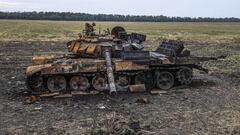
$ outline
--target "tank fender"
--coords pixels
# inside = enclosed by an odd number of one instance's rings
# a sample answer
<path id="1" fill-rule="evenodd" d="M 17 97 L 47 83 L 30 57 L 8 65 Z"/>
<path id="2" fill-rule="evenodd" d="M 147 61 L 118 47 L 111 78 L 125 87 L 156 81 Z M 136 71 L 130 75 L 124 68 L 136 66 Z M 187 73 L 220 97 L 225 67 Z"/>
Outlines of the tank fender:
<path id="1" fill-rule="evenodd" d="M 53 61 L 57 58 L 55 55 L 51 55 L 47 56 L 42 55 L 40 56 L 34 56 L 32 59 L 32 65 L 41 65 L 49 63 Z"/>
<path id="2" fill-rule="evenodd" d="M 41 65 L 31 66 L 27 67 L 26 71 L 26 75 L 29 76 L 30 76 L 46 68 L 48 68 L 52 66 L 52 64 L 43 64 L 45 65 Z"/>

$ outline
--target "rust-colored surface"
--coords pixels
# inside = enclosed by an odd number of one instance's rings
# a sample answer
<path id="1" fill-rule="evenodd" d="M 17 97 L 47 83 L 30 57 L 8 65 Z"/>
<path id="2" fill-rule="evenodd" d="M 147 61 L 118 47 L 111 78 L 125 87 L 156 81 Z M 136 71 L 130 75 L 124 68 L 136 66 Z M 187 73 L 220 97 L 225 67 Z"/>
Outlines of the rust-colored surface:
<path id="1" fill-rule="evenodd" d="M 84 73 L 87 72 L 94 72 L 101 71 L 105 71 L 106 67 L 105 65 L 105 61 L 103 60 L 86 59 L 85 59 L 83 59 L 81 60 L 82 66 L 80 70 L 80 72 Z"/>
<path id="2" fill-rule="evenodd" d="M 81 45 L 81 46 L 78 51 L 80 53 L 85 53 L 85 52 L 88 47 L 87 45 Z"/>
<path id="3" fill-rule="evenodd" d="M 93 45 L 89 45 L 86 51 L 86 54 L 93 55 L 95 51 L 97 45 L 91 44 Z"/>
<path id="4" fill-rule="evenodd" d="M 73 51 L 76 41 L 72 41 L 70 46 L 68 46 L 68 51 L 73 52 Z"/>
<path id="5" fill-rule="evenodd" d="M 74 63 L 67 65 L 65 61 L 61 61 L 61 63 L 55 64 L 48 64 L 33 66 L 29 66 L 27 69 L 26 73 L 27 75 L 31 75 L 36 72 L 41 71 L 41 74 L 59 74 L 76 73 L 92 73 L 101 71 L 105 71 L 106 70 L 105 61 L 103 60 L 85 59 L 81 59 L 83 60 L 75 60 L 71 61 Z"/>
<path id="6" fill-rule="evenodd" d="M 53 65 L 49 64 L 47 64 L 43 65 L 31 66 L 27 67 L 26 71 L 26 75 L 28 76 L 32 76 L 31 75 L 40 71 L 46 68 L 49 68 Z"/>
<path id="7" fill-rule="evenodd" d="M 80 69 L 80 72 L 84 73 L 87 72 L 97 72 L 98 68 L 96 65 L 96 64 L 95 60 L 91 59 L 83 59 L 81 60 L 82 66 Z"/>
<path id="8" fill-rule="evenodd" d="M 138 93 L 146 91 L 145 85 L 143 84 L 138 84 L 136 85 L 130 85 L 129 87 L 129 91 L 133 93 Z"/>
<path id="9" fill-rule="evenodd" d="M 115 70 L 118 71 L 123 71 L 138 70 L 147 70 L 148 68 L 148 66 L 146 65 L 140 65 L 136 64 L 131 61 L 115 61 Z"/>
<path id="10" fill-rule="evenodd" d="M 73 53 L 77 53 L 79 49 L 80 47 L 81 49 L 81 46 L 79 42 L 76 42 L 73 48 L 73 52 L 72 50 Z"/>
<path id="11" fill-rule="evenodd" d="M 32 58 L 32 65 L 39 65 L 51 62 L 55 59 L 55 56 L 53 55 L 47 55 L 45 56 L 36 56 Z"/>
<path id="12" fill-rule="evenodd" d="M 97 72 L 98 70 L 99 69 L 95 66 L 90 66 L 92 67 L 85 67 L 81 68 L 80 72 L 83 73 L 88 73 Z"/>
<path id="13" fill-rule="evenodd" d="M 57 92 L 53 92 L 55 93 L 48 93 L 40 95 L 40 97 L 52 97 L 61 95 Z"/>
<path id="14" fill-rule="evenodd" d="M 24 103 L 28 104 L 32 104 L 36 102 L 37 101 L 37 97 L 35 96 L 28 96 L 24 98 Z"/>
<path id="15" fill-rule="evenodd" d="M 54 98 L 71 98 L 72 96 L 72 94 L 64 94 L 60 95 L 54 96 Z"/>
<path id="16" fill-rule="evenodd" d="M 41 73 L 44 74 L 59 74 L 74 73 L 79 72 L 79 69 L 76 68 L 75 70 L 74 65 L 62 66 L 64 65 L 56 65 L 54 66 L 53 66 L 43 69 Z"/>

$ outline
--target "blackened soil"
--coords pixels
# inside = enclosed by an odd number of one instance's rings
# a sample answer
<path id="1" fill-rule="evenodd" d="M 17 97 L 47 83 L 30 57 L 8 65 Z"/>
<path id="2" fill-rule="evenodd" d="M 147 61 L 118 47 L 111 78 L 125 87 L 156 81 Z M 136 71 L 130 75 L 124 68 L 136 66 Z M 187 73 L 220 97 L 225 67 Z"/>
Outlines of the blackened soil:
<path id="1" fill-rule="evenodd" d="M 4 135 L 29 134 L 38 134 L 42 135 L 49 134 L 57 135 L 64 134 L 133 134 L 222 134 L 240 134 L 240 101 L 239 70 L 235 70 L 228 73 L 213 72 L 209 75 L 205 74 L 197 74 L 192 85 L 188 87 L 175 88 L 167 93 L 160 95 L 151 95 L 147 93 L 137 94 L 119 94 L 117 98 L 112 98 L 106 95 L 92 96 L 74 98 L 56 99 L 38 99 L 36 103 L 30 105 L 24 104 L 23 100 L 26 89 L 24 81 L 24 72 L 26 67 L 30 64 L 32 56 L 38 54 L 64 53 L 66 49 L 65 43 L 41 42 L 29 42 L 25 43 L 19 42 L 0 42 L 0 130 L 0 134 Z M 141 103 L 135 103 L 138 98 L 146 98 L 151 102 L 147 104 Z"/>

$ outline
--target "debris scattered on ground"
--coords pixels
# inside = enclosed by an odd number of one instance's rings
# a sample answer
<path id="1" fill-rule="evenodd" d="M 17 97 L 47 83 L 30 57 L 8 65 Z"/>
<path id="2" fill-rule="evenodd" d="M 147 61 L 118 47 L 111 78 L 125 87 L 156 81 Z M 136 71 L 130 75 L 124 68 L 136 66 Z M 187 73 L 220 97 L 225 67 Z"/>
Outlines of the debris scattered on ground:
<path id="1" fill-rule="evenodd" d="M 72 94 L 64 94 L 60 95 L 54 96 L 54 98 L 72 98 Z"/>
<path id="2" fill-rule="evenodd" d="M 95 95 L 99 94 L 99 91 L 93 91 L 87 92 L 77 91 L 73 91 L 70 93 L 74 96 L 78 96 L 91 95 Z"/>
<path id="3" fill-rule="evenodd" d="M 97 108 L 102 109 L 100 110 L 106 109 L 106 106 L 102 104 L 99 104 L 98 103 Z"/>
<path id="4" fill-rule="evenodd" d="M 32 104 L 36 102 L 37 98 L 36 96 L 28 96 L 24 98 L 24 103 L 28 104 Z"/>
<path id="5" fill-rule="evenodd" d="M 35 106 L 34 111 L 38 111 L 42 110 L 42 109 L 41 105 L 40 107 L 36 107 Z"/>
<path id="6" fill-rule="evenodd" d="M 151 101 L 147 98 L 138 98 L 136 101 L 136 103 L 149 104 L 150 102 Z"/>
<path id="7" fill-rule="evenodd" d="M 133 93 L 140 93 L 145 91 L 146 89 L 144 84 L 139 84 L 137 85 L 130 85 L 129 87 L 129 91 Z"/>
<path id="8" fill-rule="evenodd" d="M 104 106 L 100 106 L 99 109 L 106 109 L 106 107 Z"/>
<path id="9" fill-rule="evenodd" d="M 153 95 L 158 95 L 167 94 L 169 92 L 167 91 L 163 91 L 157 90 L 153 90 L 149 92 Z"/>
<path id="10" fill-rule="evenodd" d="M 55 93 L 48 93 L 40 95 L 40 97 L 47 97 L 45 98 L 50 97 L 59 96 L 59 93 L 57 92 L 53 92 Z"/>

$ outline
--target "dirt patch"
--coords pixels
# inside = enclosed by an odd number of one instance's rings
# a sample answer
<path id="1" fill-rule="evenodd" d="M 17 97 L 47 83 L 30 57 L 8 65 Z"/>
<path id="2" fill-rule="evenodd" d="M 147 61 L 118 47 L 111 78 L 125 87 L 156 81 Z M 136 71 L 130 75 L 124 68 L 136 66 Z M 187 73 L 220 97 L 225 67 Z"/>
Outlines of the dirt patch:
<path id="1" fill-rule="evenodd" d="M 24 93 L 26 89 L 24 81 L 24 72 L 27 65 L 30 64 L 32 56 L 38 54 L 64 53 L 66 49 L 65 43 L 47 42 L 0 42 L 0 87 L 0 130 L 1 134 L 71 134 L 240 134 L 240 103 L 239 68 L 235 68 L 226 71 L 224 66 L 213 65 L 219 70 L 212 69 L 210 75 L 202 74 L 198 73 L 190 87 L 186 87 L 176 88 L 167 93 L 154 96 L 147 93 L 137 94 L 124 94 L 118 95 L 117 99 L 113 99 L 107 95 L 91 96 L 86 96 L 77 98 L 55 99 L 39 99 L 35 104 L 27 105 L 23 103 Z M 142 98 L 151 100 L 148 104 L 138 103 L 137 100 Z M 196 49 L 193 45 L 192 50 Z"/>

